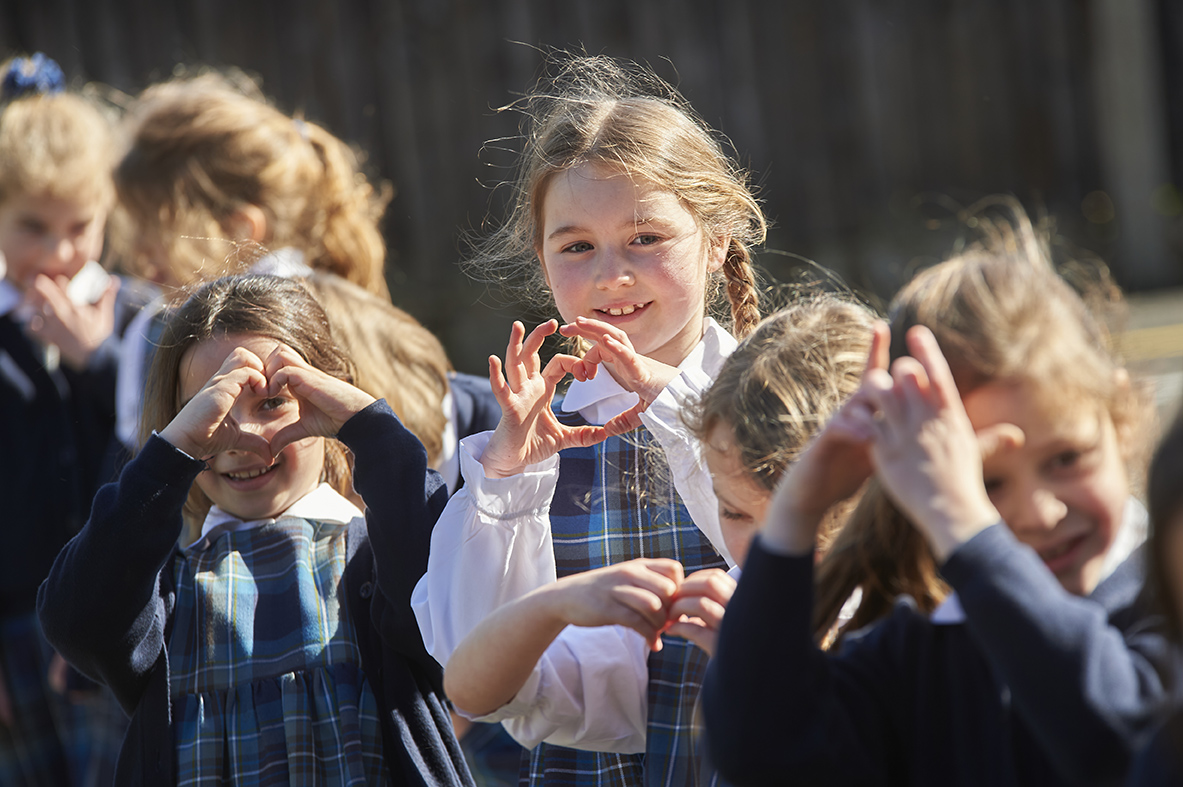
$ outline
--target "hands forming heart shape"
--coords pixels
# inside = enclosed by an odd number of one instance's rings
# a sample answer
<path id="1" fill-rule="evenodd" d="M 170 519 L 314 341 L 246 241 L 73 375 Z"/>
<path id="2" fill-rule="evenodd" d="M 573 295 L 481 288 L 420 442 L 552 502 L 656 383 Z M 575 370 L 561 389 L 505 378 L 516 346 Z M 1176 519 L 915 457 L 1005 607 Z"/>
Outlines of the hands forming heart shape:
<path id="1" fill-rule="evenodd" d="M 489 477 L 503 477 L 520 473 L 527 465 L 541 462 L 568 447 L 585 447 L 641 426 L 640 415 L 677 374 L 679 370 L 636 353 L 626 332 L 605 322 L 579 317 L 575 321 L 560 328 L 554 319 L 533 328 L 528 337 L 521 322 L 513 324 L 504 364 L 497 356 L 489 356 L 490 384 L 502 410 L 502 418 L 480 459 Z M 603 425 L 567 426 L 559 423 L 550 407 L 558 383 L 570 373 L 579 382 L 595 378 L 601 364 L 609 364 L 615 378 L 623 387 L 638 394 L 640 400 L 635 406 L 616 416 Z M 543 368 L 539 353 L 544 339 L 558 330 L 563 336 L 581 338 L 593 344 L 582 358 L 567 354 L 555 354 Z"/>
<path id="2" fill-rule="evenodd" d="M 270 462 L 287 445 L 309 437 L 333 437 L 347 420 L 376 399 L 351 385 L 312 366 L 289 347 L 267 337 L 249 335 L 207 340 L 191 348 L 182 359 L 180 392 L 185 405 L 159 436 L 191 456 L 205 460 L 225 451 L 248 451 Z"/>

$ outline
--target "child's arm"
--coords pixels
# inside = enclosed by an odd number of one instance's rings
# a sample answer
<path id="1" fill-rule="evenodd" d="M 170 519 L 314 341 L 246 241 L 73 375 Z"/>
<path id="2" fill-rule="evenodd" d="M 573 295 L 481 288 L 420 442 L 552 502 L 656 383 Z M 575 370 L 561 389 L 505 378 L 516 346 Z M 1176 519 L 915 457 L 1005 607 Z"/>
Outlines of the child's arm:
<path id="1" fill-rule="evenodd" d="M 1071 780 L 1120 779 L 1134 748 L 1151 727 L 1159 707 L 1182 675 L 1178 655 L 1172 655 L 1164 638 L 1136 606 L 1120 611 L 1126 622 L 1118 626 L 1100 603 L 1068 594 L 1033 551 L 1021 545 L 1000 521 L 983 486 L 979 445 L 1001 435 L 974 435 L 945 360 L 930 332 L 920 327 L 907 336 L 914 359 L 893 370 L 897 383 L 890 396 L 884 391 L 884 413 L 875 441 L 876 465 L 887 489 L 927 537 L 966 614 L 967 625 L 1001 679 L 1010 688 L 1015 708 L 1024 716 L 1063 776 Z M 1135 580 L 1128 595 L 1132 597 L 1138 588 Z"/>
<path id="2" fill-rule="evenodd" d="M 666 625 L 670 606 L 683 578 L 681 564 L 668 559 L 639 559 L 565 578 L 538 589 L 494 611 L 462 641 L 447 664 L 444 688 L 459 712 L 480 720 L 511 721 L 507 726 L 523 745 L 533 746 L 544 739 L 562 745 L 618 751 L 643 750 L 646 719 L 648 675 L 645 656 L 650 648 L 660 648 L 660 635 Z M 623 635 L 619 627 L 629 628 L 641 636 Z"/>

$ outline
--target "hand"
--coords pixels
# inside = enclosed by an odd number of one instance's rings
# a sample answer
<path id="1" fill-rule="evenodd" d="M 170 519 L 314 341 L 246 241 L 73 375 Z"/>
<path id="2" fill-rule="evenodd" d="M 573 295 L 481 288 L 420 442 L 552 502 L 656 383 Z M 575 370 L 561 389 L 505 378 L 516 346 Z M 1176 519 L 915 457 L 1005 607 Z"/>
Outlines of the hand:
<path id="1" fill-rule="evenodd" d="M 299 419 L 281 428 L 270 440 L 271 452 L 276 454 L 289 444 L 310 437 L 334 437 L 349 419 L 377 400 L 373 396 L 348 383 L 312 366 L 291 348 L 281 344 L 273 351 L 264 364 L 264 373 L 268 381 L 266 397 L 281 396 L 286 391 L 299 403 Z"/>
<path id="2" fill-rule="evenodd" d="M 897 359 L 891 369 L 892 387 L 875 389 L 871 394 L 881 415 L 872 425 L 874 432 L 872 458 L 886 492 L 925 536 L 941 563 L 962 543 L 1000 519 L 997 511 L 990 501 L 982 480 L 982 455 L 1022 440 L 1015 427 L 997 428 L 979 438 L 970 424 L 948 365 L 932 333 L 922 325 L 910 329 L 906 337 L 910 355 Z"/>
<path id="3" fill-rule="evenodd" d="M 232 412 L 240 397 L 248 393 L 261 397 L 266 395 L 267 383 L 261 359 L 249 350 L 239 347 L 228 355 L 219 370 L 196 395 L 185 404 L 177 415 L 158 435 L 178 449 L 195 458 L 205 460 L 223 451 L 234 449 L 255 453 L 269 463 L 274 458 L 269 443 L 263 436 L 241 429 Z"/>
<path id="4" fill-rule="evenodd" d="M 825 515 L 833 506 L 855 494 L 873 472 L 870 450 L 875 416 L 875 392 L 890 384 L 888 367 L 889 330 L 885 323 L 877 321 L 860 388 L 834 415 L 799 458 L 785 471 L 772 497 L 761 536 L 766 546 L 782 554 L 804 555 L 814 548 L 820 524 Z"/>
<path id="5" fill-rule="evenodd" d="M 719 630 L 725 610 L 736 587 L 736 581 L 721 569 L 705 569 L 693 573 L 683 581 L 670 609 L 669 618 L 672 622 L 666 630 L 666 634 L 682 637 L 691 641 L 710 655 L 714 655 Z"/>
<path id="6" fill-rule="evenodd" d="M 112 278 L 99 300 L 92 304 L 76 304 L 67 296 L 66 289 L 70 281 L 62 275 L 53 279 L 40 273 L 25 293 L 25 302 L 34 313 L 28 324 L 28 333 L 41 343 L 58 347 L 63 361 L 76 371 L 85 369 L 92 355 L 114 330 L 114 305 L 119 286 L 119 279 Z"/>
<path id="7" fill-rule="evenodd" d="M 683 582 L 683 566 L 675 560 L 660 558 L 640 558 L 566 577 L 554 586 L 556 593 L 553 599 L 556 616 L 569 625 L 588 627 L 611 625 L 627 626 L 642 635 L 654 652 L 662 649 L 660 636 L 669 621 L 670 607 Z"/>
<path id="8" fill-rule="evenodd" d="M 598 365 L 564 354 L 555 355 L 542 369 L 539 351 L 545 338 L 555 332 L 558 322 L 551 320 L 538 326 L 527 337 L 521 322 L 513 323 L 504 366 L 497 356 L 489 357 L 490 383 L 502 411 L 502 417 L 483 453 L 481 462 L 488 477 L 505 477 L 518 474 L 528 465 L 542 461 L 569 447 L 586 447 L 634 427 L 629 418 L 618 416 L 603 426 L 565 426 L 558 421 L 550 407 L 557 384 L 569 373 L 581 381 L 594 378 Z"/>
<path id="9" fill-rule="evenodd" d="M 640 401 L 629 413 L 638 415 L 646 409 L 679 373 L 677 368 L 636 353 L 626 332 L 606 322 L 578 316 L 574 323 L 561 326 L 560 333 L 568 337 L 577 336 L 593 344 L 583 359 L 585 363 L 608 365 L 613 376 L 623 387 L 638 394 Z"/>

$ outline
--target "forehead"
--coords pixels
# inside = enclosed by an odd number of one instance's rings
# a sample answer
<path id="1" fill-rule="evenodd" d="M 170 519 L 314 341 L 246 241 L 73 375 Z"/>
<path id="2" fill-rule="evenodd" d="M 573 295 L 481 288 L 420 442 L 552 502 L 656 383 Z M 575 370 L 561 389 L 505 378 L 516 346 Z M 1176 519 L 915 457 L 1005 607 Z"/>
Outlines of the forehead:
<path id="1" fill-rule="evenodd" d="M 10 218 L 35 218 L 47 224 L 70 224 L 91 221 L 99 212 L 95 204 L 87 201 L 60 197 L 44 193 L 35 195 L 9 199 L 0 204 L 0 213 Z"/>
<path id="2" fill-rule="evenodd" d="M 1035 447 L 1058 440 L 1088 440 L 1096 437 L 1099 430 L 1111 423 L 1109 414 L 1099 402 L 1085 401 L 1082 396 L 1061 395 L 1029 380 L 991 382 L 977 388 L 962 399 L 972 427 L 978 431 L 1002 423 L 1009 423 L 1019 427 L 1025 433 L 1025 447 Z"/>
<path id="3" fill-rule="evenodd" d="M 649 181 L 601 164 L 587 163 L 561 171 L 552 176 L 542 193 L 542 219 L 545 227 L 582 219 L 630 224 L 640 220 L 693 221 L 694 217 L 677 196 Z"/>
<path id="4" fill-rule="evenodd" d="M 202 341 L 189 348 L 181 358 L 179 386 L 182 402 L 190 399 L 215 375 L 232 352 L 238 347 L 242 347 L 254 353 L 261 361 L 265 361 L 268 357 L 280 344 L 277 340 L 267 337 L 254 334 L 229 334 Z"/>

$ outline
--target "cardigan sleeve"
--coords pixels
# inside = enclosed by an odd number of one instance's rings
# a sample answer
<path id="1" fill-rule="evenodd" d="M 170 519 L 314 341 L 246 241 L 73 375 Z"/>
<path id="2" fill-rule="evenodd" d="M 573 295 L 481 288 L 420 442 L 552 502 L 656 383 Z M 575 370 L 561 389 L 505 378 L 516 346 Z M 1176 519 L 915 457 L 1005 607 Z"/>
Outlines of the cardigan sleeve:
<path id="1" fill-rule="evenodd" d="M 126 711 L 136 707 L 149 675 L 165 643 L 165 630 L 171 611 L 170 579 L 161 578 L 175 551 L 182 527 L 182 508 L 193 481 L 205 466 L 154 434 L 117 480 L 99 489 L 86 525 L 60 552 L 38 593 L 38 612 L 47 639 L 64 658 L 83 673 L 110 686 Z"/>
<path id="2" fill-rule="evenodd" d="M 800 784 L 871 785 L 890 781 L 892 709 L 904 704 L 891 693 L 908 691 L 893 670 L 897 617 L 911 614 L 906 608 L 863 635 L 857 635 L 836 655 L 822 652 L 814 643 L 811 632 L 813 555 L 783 556 L 769 552 L 755 539 L 721 627 L 716 653 L 709 665 L 701 696 L 711 760 L 727 780 L 742 784 L 780 783 L 788 773 Z"/>
<path id="3" fill-rule="evenodd" d="M 1179 680 L 1179 658 L 1148 615 L 1134 616 L 1124 627 L 1115 626 L 1108 611 L 1096 601 L 1068 594 L 1031 549 L 1020 544 L 1005 526 L 998 524 L 980 533 L 953 553 L 941 571 L 957 592 L 971 634 L 1003 682 L 1010 688 L 1015 709 L 1025 718 L 1060 773 L 1069 781 L 1120 780 L 1135 750 L 1149 734 L 1174 683 Z"/>

